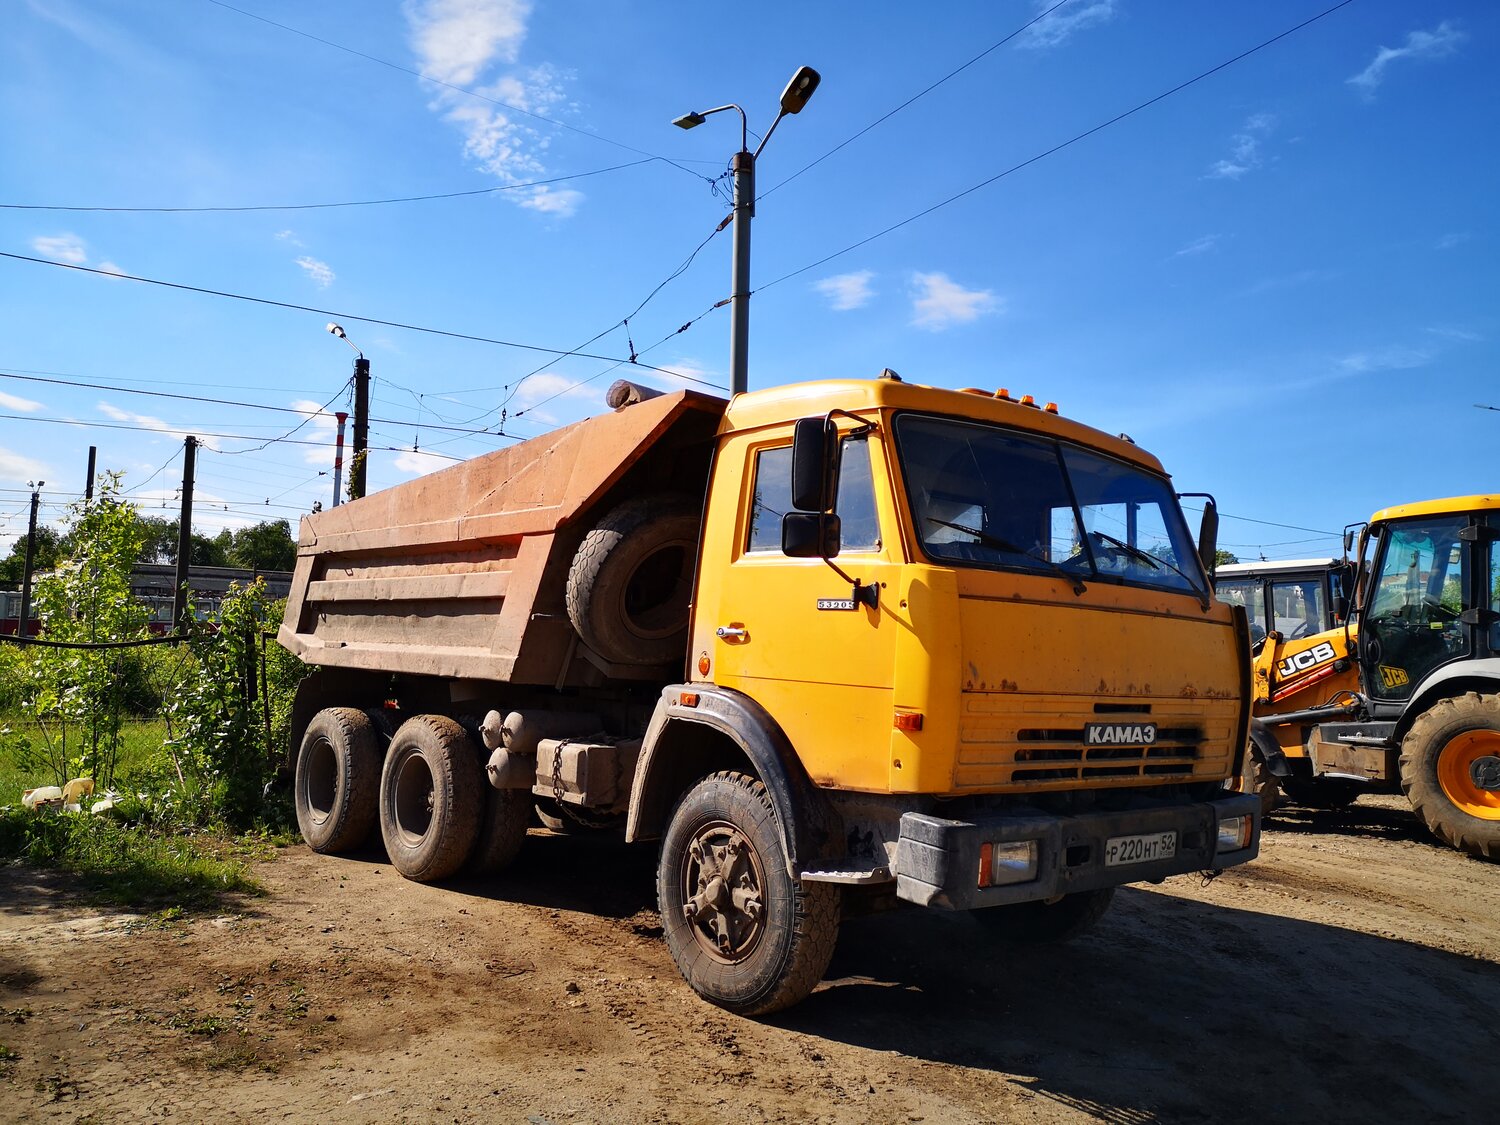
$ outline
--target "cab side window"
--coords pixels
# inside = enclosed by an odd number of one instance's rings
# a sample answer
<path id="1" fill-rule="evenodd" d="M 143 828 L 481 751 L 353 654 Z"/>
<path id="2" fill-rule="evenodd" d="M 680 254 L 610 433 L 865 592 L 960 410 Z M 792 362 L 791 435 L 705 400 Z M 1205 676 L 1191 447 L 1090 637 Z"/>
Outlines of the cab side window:
<path id="1" fill-rule="evenodd" d="M 879 550 L 881 542 L 869 450 L 864 436 L 842 440 L 837 507 L 842 526 L 842 552 Z M 791 509 L 791 446 L 762 449 L 756 454 L 752 508 L 746 550 L 751 553 L 780 552 L 782 518 Z"/>
<path id="2" fill-rule="evenodd" d="M 1495 540 L 1490 543 L 1488 581 L 1489 594 L 1488 607 L 1493 613 L 1500 613 L 1500 540 Z M 1492 653 L 1500 652 L 1500 620 L 1490 625 L 1489 647 Z"/>

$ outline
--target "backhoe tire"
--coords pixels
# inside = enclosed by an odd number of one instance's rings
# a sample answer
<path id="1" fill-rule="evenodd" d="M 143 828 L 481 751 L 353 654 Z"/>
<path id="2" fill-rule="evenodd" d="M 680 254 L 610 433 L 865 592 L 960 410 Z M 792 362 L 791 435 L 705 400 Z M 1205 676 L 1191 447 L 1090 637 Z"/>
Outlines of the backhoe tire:
<path id="1" fill-rule="evenodd" d="M 1002 941 L 1018 944 L 1052 944 L 1064 942 L 1088 930 L 1104 916 L 1113 898 L 1114 887 L 1065 895 L 1055 903 L 1036 901 L 970 911 L 974 919 Z"/>
<path id="2" fill-rule="evenodd" d="M 466 864 L 466 870 L 475 874 L 494 874 L 504 870 L 515 860 L 525 840 L 531 809 L 531 794 L 522 790 L 498 790 L 486 785 L 488 791 L 481 823 L 475 844 Z"/>
<path id="3" fill-rule="evenodd" d="M 1242 794 L 1252 794 L 1259 797 L 1262 820 L 1270 817 L 1281 802 L 1281 787 L 1280 780 L 1269 769 L 1265 763 L 1251 747 L 1246 747 L 1237 790 Z"/>
<path id="4" fill-rule="evenodd" d="M 357 848 L 370 838 L 376 823 L 381 764 L 381 738 L 374 724 L 361 710 L 341 707 L 320 710 L 305 728 L 294 772 L 294 802 L 299 829 L 305 841 L 316 853 L 335 854 Z"/>
<path id="5" fill-rule="evenodd" d="M 697 506 L 683 497 L 660 495 L 633 499 L 612 510 L 583 540 L 570 566 L 564 600 L 569 619 L 584 642 L 607 661 L 627 665 L 657 665 L 681 660 L 686 642 L 689 604 L 701 521 Z"/>
<path id="6" fill-rule="evenodd" d="M 457 872 L 471 853 L 480 829 L 485 785 L 477 753 L 469 735 L 455 720 L 439 715 L 419 715 L 405 721 L 390 741 L 381 778 L 379 806 L 381 832 L 390 861 L 400 875 L 418 882 L 432 882 Z"/>
<path id="7" fill-rule="evenodd" d="M 1500 695 L 1471 693 L 1439 701 L 1415 721 L 1402 742 L 1400 768 L 1402 789 L 1418 816 L 1433 835 L 1446 844 L 1479 858 L 1500 862 Z"/>
<path id="8" fill-rule="evenodd" d="M 741 1015 L 758 1016 L 784 1009 L 804 999 L 822 978 L 832 956 L 838 933 L 841 902 L 838 889 L 828 884 L 803 882 L 790 876 L 781 833 L 767 789 L 761 781 L 737 772 L 717 772 L 700 781 L 679 800 L 664 835 L 657 875 L 658 899 L 666 943 L 682 977 L 704 1000 Z"/>

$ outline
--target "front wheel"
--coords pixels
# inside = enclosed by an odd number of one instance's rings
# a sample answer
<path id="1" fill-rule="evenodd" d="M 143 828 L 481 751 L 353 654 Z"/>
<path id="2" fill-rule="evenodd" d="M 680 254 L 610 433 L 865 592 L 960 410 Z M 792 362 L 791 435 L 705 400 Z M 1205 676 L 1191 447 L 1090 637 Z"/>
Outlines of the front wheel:
<path id="1" fill-rule="evenodd" d="M 1056 902 L 1037 901 L 972 910 L 973 918 L 1002 940 L 1022 944 L 1049 944 L 1063 942 L 1082 933 L 1093 926 L 1106 913 L 1114 894 L 1113 887 L 1064 895 Z"/>
<path id="2" fill-rule="evenodd" d="M 1456 698 L 1441 700 L 1415 721 L 1402 743 L 1400 766 L 1402 789 L 1421 820 L 1435 837 L 1475 857 L 1500 861 L 1500 695 L 1482 695 L 1472 692 Z"/>
<path id="3" fill-rule="evenodd" d="M 840 904 L 837 889 L 827 884 L 801 882 L 790 875 L 780 830 L 766 786 L 757 779 L 735 772 L 720 772 L 702 779 L 678 803 L 665 833 L 657 874 L 658 898 L 666 942 L 681 975 L 703 999 L 746 1017 L 767 1014 L 794 1005 L 814 989 L 829 964 L 837 937 Z"/>

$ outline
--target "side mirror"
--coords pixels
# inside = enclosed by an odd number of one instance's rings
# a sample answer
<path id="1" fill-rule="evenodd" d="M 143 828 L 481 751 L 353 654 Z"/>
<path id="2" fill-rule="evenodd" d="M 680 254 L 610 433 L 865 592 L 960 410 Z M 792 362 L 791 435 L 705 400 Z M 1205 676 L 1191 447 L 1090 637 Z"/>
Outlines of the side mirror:
<path id="1" fill-rule="evenodd" d="M 1198 541 L 1199 558 L 1212 583 L 1216 571 L 1217 541 L 1219 518 L 1214 500 L 1210 497 L 1205 499 Z"/>
<path id="2" fill-rule="evenodd" d="M 1354 544 L 1354 528 L 1346 528 L 1343 534 L 1343 549 L 1346 556 L 1351 552 Z"/>
<path id="3" fill-rule="evenodd" d="M 793 508 L 800 512 L 827 513 L 834 505 L 838 446 L 836 428 L 825 417 L 801 418 L 795 423 L 792 451 L 791 500 Z"/>
<path id="4" fill-rule="evenodd" d="M 791 558 L 818 558 L 827 559 L 837 556 L 841 548 L 841 521 L 839 515 L 823 512 L 794 512 L 784 515 L 782 525 L 782 553 Z"/>

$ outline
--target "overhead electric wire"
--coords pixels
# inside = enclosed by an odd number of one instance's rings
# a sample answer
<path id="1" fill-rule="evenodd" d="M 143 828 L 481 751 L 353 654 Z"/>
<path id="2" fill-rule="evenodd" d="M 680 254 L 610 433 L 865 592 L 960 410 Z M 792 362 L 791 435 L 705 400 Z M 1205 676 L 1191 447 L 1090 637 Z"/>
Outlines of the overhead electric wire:
<path id="1" fill-rule="evenodd" d="M 96 428 L 151 433 L 177 438 L 192 436 L 209 439 L 260 442 L 262 438 L 255 435 L 231 434 L 212 432 L 196 432 L 182 428 L 161 429 L 153 427 L 68 418 L 55 418 L 24 414 L 0 414 L 0 420 L 13 420 L 57 424 L 88 428 Z M 259 449 L 271 444 L 280 443 L 321 448 L 332 448 L 332 441 L 311 441 L 286 437 L 280 437 L 264 443 Z M 210 450 L 222 454 L 233 455 L 256 450 Z M 407 452 L 405 448 L 372 447 L 374 451 Z"/>
<path id="2" fill-rule="evenodd" d="M 762 201 L 775 192 L 936 89 L 1046 18 L 1073 0 L 1059 0 L 1048 8 L 1020 27 L 923 89 L 817 158 L 760 194 L 758 199 Z"/>
<path id="3" fill-rule="evenodd" d="M 463 87 L 452 84 L 412 69 L 237 7 L 220 0 L 207 0 L 212 4 L 279 29 L 447 89 L 463 95 L 490 103 L 561 129 L 573 132 L 633 153 L 661 160 L 686 173 L 704 179 L 709 178 L 672 160 L 599 134 Z"/>
<path id="4" fill-rule="evenodd" d="M 178 449 L 174 451 L 162 465 L 143 481 L 120 493 L 126 496 L 139 492 L 147 486 L 181 455 L 182 450 Z"/>
<path id="5" fill-rule="evenodd" d="M 1 258 L 60 268 L 118 280 L 127 280 L 176 290 L 226 298 L 295 311 L 313 313 L 340 321 L 346 320 L 478 343 L 551 354 L 555 356 L 571 355 L 608 362 L 620 362 L 617 357 L 596 355 L 432 328 L 258 297 L 155 279 L 63 262 L 0 251 Z M 640 365 L 652 370 L 664 370 L 644 365 Z"/>
<path id="6" fill-rule="evenodd" d="M 659 156 L 585 172 L 564 175 L 541 180 L 454 192 L 364 200 L 320 203 L 223 206 L 98 206 L 0 203 L 0 209 L 31 211 L 86 213 L 174 214 L 181 213 L 242 213 L 296 211 L 380 206 L 394 204 L 454 199 L 512 191 L 586 178 L 662 160 Z"/>
<path id="7" fill-rule="evenodd" d="M 904 227 L 1130 117 L 1214 75 L 1351 4 L 1355 0 L 1340 0 L 1340 2 L 1217 65 L 1082 132 L 875 233 L 815 261 L 791 271 L 751 291 L 758 293 L 825 264 Z"/>

